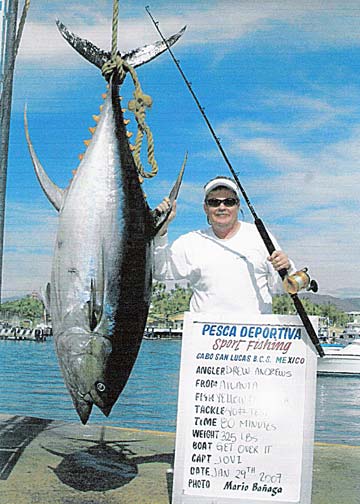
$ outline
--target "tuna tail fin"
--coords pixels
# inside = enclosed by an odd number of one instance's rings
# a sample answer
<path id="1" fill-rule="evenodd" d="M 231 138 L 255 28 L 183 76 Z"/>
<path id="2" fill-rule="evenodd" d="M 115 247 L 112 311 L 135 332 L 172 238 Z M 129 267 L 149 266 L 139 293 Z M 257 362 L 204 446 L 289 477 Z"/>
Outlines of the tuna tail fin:
<path id="1" fill-rule="evenodd" d="M 43 190 L 50 202 L 56 209 L 58 212 L 61 207 L 63 200 L 64 195 L 64 191 L 60 188 L 49 178 L 41 164 L 37 156 L 32 144 L 29 133 L 28 126 L 26 107 L 25 106 L 24 113 L 24 121 L 25 133 L 28 146 L 30 154 L 35 171 L 36 175 Z"/>
<path id="2" fill-rule="evenodd" d="M 161 213 L 157 208 L 152 211 L 153 225 L 153 236 L 155 236 L 168 217 L 170 213 L 172 206 L 178 195 L 182 181 L 188 155 L 187 151 L 186 153 L 181 168 L 176 181 L 169 195 L 170 202 L 170 206 L 169 210 L 165 213 Z"/>
<path id="3" fill-rule="evenodd" d="M 81 38 L 68 30 L 64 24 L 57 20 L 56 23 L 59 30 L 64 39 L 81 55 L 90 62 L 101 69 L 105 63 L 111 59 L 111 53 L 100 49 L 89 41 Z M 119 53 L 122 58 L 134 68 L 146 63 L 167 50 L 168 46 L 172 46 L 182 35 L 187 27 L 185 25 L 178 33 L 171 36 L 166 42 L 161 41 L 132 50 L 124 54 Z"/>

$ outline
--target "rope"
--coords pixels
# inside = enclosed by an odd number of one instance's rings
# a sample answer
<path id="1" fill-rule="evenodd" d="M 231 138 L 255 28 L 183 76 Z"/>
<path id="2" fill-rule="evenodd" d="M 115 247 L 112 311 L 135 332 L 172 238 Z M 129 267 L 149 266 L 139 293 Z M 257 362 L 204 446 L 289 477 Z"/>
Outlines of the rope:
<path id="1" fill-rule="evenodd" d="M 124 80 L 126 72 L 124 68 L 124 61 L 118 52 L 117 47 L 118 18 L 119 12 L 118 0 L 114 0 L 113 3 L 112 33 L 111 44 L 111 59 L 104 64 L 102 68 L 102 74 L 108 82 L 112 76 L 117 69 L 120 82 Z"/>
<path id="2" fill-rule="evenodd" d="M 112 59 L 116 59 L 115 58 L 117 54 L 117 39 L 118 25 L 119 7 L 118 0 L 114 0 L 113 3 L 113 9 L 112 30 L 112 50 L 111 55 L 112 53 Z"/>
<path id="3" fill-rule="evenodd" d="M 137 135 L 135 140 L 134 159 L 140 175 L 145 178 L 151 178 L 157 174 L 158 170 L 158 166 L 156 160 L 155 161 L 153 136 L 149 126 L 145 123 L 146 108 L 150 108 L 152 104 L 152 98 L 148 95 L 144 94 L 142 90 L 135 70 L 128 64 L 127 68 L 132 77 L 135 88 L 133 95 L 134 99 L 129 101 L 128 106 L 129 110 L 133 112 L 137 123 Z M 141 163 L 140 156 L 144 134 L 145 133 L 147 141 L 147 157 L 148 163 L 151 167 L 151 171 L 146 171 Z"/>
<path id="4" fill-rule="evenodd" d="M 137 133 L 135 141 L 133 156 L 139 175 L 141 183 L 143 178 L 150 178 L 156 175 L 158 171 L 158 166 L 154 154 L 154 143 L 151 131 L 145 120 L 146 112 L 146 108 L 150 108 L 152 104 L 152 100 L 150 96 L 143 93 L 136 71 L 132 66 L 122 59 L 117 49 L 118 15 L 119 13 L 118 0 L 114 0 L 113 5 L 112 34 L 112 40 L 111 59 L 104 64 L 102 68 L 102 73 L 107 81 L 111 79 L 116 70 L 121 83 L 125 79 L 126 72 L 130 73 L 135 89 L 133 93 L 134 99 L 129 101 L 128 106 L 129 110 L 133 112 L 137 123 Z M 147 143 L 147 157 L 148 163 L 151 167 L 151 171 L 146 171 L 143 166 L 140 157 L 144 134 L 146 135 Z"/>

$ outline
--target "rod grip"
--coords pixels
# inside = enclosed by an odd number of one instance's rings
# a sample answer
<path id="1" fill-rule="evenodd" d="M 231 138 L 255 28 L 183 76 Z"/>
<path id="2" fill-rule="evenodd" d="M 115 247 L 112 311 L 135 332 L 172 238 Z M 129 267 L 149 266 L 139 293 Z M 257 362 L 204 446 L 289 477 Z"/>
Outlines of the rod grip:
<path id="1" fill-rule="evenodd" d="M 262 220 L 260 218 L 256 217 L 254 222 L 262 239 L 263 239 L 265 245 L 268 251 L 269 255 L 271 255 L 275 250 L 275 248 L 271 238 L 264 225 Z M 281 278 L 284 279 L 287 275 L 287 271 L 286 269 L 282 269 L 278 271 L 278 272 Z"/>

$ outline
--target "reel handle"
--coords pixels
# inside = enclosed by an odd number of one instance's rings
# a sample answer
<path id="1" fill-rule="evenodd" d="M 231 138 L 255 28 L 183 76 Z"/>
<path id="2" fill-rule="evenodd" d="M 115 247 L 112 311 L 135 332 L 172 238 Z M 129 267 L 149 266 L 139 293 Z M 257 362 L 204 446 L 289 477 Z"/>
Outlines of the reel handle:
<path id="1" fill-rule="evenodd" d="M 309 288 L 307 290 L 311 291 L 315 293 L 318 291 L 318 283 L 314 280 L 312 279 L 310 282 Z"/>

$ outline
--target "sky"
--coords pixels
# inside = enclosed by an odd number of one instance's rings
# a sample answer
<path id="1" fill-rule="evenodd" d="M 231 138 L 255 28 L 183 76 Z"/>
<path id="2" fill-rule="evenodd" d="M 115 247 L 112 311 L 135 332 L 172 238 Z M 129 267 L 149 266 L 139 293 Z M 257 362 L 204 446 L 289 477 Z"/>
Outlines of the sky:
<path id="1" fill-rule="evenodd" d="M 360 297 L 359 234 L 360 200 L 360 3 L 352 0 L 259 0 L 177 1 L 152 0 L 148 2 L 120 0 L 118 47 L 123 52 L 158 40 L 159 36 L 145 9 L 147 4 L 164 35 L 168 36 L 187 26 L 185 33 L 172 49 L 191 84 L 257 213 L 299 269 L 306 267 L 319 284 L 319 293 L 342 297 Z M 78 154 L 84 151 L 83 140 L 91 137 L 87 127 L 95 125 L 91 116 L 98 113 L 106 83 L 99 70 L 81 58 L 60 36 L 54 22 L 58 18 L 73 32 L 107 50 L 111 44 L 112 1 L 51 1 L 32 0 L 17 59 L 14 81 L 6 208 L 3 284 L 3 299 L 42 290 L 50 278 L 51 262 L 57 226 L 57 214 L 43 193 L 34 174 L 24 135 L 23 112 L 26 103 L 31 137 L 38 155 L 49 176 L 61 187 L 66 187 L 78 162 Z M 137 70 L 144 92 L 153 96 L 153 105 L 147 118 L 155 139 L 155 154 L 159 167 L 158 175 L 144 184 L 149 203 L 153 208 L 170 192 L 186 151 L 189 157 L 179 198 L 177 216 L 170 228 L 170 240 L 186 232 L 207 226 L 202 206 L 204 184 L 215 175 L 231 175 L 173 61 L 167 53 Z M 124 103 L 131 98 L 131 87 L 128 82 L 122 91 Z M 253 219 L 243 202 L 244 220 L 252 223 Z M 135 132 L 135 120 L 131 118 L 128 129 Z"/>

